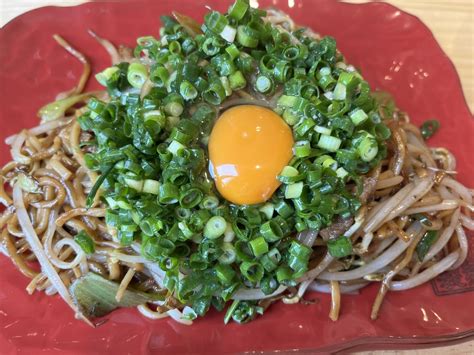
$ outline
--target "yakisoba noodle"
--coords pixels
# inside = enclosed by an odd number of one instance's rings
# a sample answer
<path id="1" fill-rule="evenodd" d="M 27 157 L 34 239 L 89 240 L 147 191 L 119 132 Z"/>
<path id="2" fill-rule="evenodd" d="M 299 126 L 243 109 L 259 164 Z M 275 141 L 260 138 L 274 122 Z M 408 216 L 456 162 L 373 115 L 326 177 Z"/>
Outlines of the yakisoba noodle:
<path id="1" fill-rule="evenodd" d="M 460 266 L 467 257 L 468 241 L 464 228 L 474 230 L 474 222 L 471 215 L 473 207 L 473 191 L 456 181 L 456 159 L 446 148 L 428 148 L 418 128 L 411 123 L 407 114 L 396 110 L 390 118 L 380 110 L 391 132 L 387 156 L 363 178 L 362 206 L 353 219 L 335 219 L 331 226 L 320 231 L 310 230 L 294 234 L 294 238 L 313 249 L 308 271 L 298 278 L 296 287 L 281 285 L 271 294 L 265 294 L 258 288 L 238 289 L 231 298 L 235 300 L 259 300 L 258 305 L 265 308 L 278 299 L 286 303 L 301 302 L 307 290 L 331 294 L 332 299 L 329 317 L 337 321 L 341 306 L 341 294 L 356 292 L 372 283 L 379 284 L 379 291 L 374 301 L 371 318 L 376 319 L 387 291 L 403 291 L 425 283 L 443 272 Z M 6 139 L 11 148 L 12 160 L 1 169 L 0 202 L 6 207 L 0 218 L 1 250 L 30 281 L 27 292 L 43 291 L 49 295 L 59 294 L 81 319 L 90 322 L 72 298 L 70 287 L 74 281 L 91 272 L 119 284 L 115 297 L 119 302 L 128 288 L 168 295 L 164 300 L 140 304 L 137 309 L 147 318 L 158 319 L 169 316 L 187 325 L 193 322 L 182 315 L 190 311 L 164 287 L 165 271 L 140 254 L 140 245 L 135 242 L 124 248 L 118 241 L 116 231 L 105 223 L 106 206 L 100 198 L 100 190 L 90 208 L 86 207 L 87 197 L 100 175 L 89 169 L 85 161 L 85 154 L 93 150 L 94 135 L 81 129 L 76 119 L 87 110 L 86 104 L 92 95 L 108 102 L 107 91 L 81 94 L 91 72 L 87 58 L 56 34 L 54 39 L 83 64 L 83 73 L 76 87 L 57 96 L 58 100 L 70 100 L 68 107 L 55 118 Z M 282 93 L 278 91 L 265 100 L 242 88 L 222 105 L 220 109 L 248 102 L 272 107 Z M 330 255 L 325 243 L 339 234 L 349 238 L 354 246 L 352 258 L 342 261 Z M 295 45 L 300 41 L 291 34 L 298 28 L 290 18 L 277 10 L 268 10 L 265 20 L 290 37 Z M 113 64 L 138 61 L 125 46 L 118 50 L 108 41 L 91 32 L 110 54 Z M 421 262 L 416 256 L 416 250 L 427 231 L 438 231 L 438 237 L 429 248 Z M 91 237 L 96 248 L 93 253 L 87 255 L 74 238 L 82 231 Z M 191 30 L 195 24 L 181 14 L 177 18 Z M 142 89 L 142 98 L 151 87 L 145 84 Z M 338 67 L 351 69 L 345 62 L 338 62 Z M 306 30 L 306 35 L 320 38 L 313 32 Z M 150 67 L 148 57 L 143 62 Z M 39 263 L 40 271 L 33 265 Z"/>

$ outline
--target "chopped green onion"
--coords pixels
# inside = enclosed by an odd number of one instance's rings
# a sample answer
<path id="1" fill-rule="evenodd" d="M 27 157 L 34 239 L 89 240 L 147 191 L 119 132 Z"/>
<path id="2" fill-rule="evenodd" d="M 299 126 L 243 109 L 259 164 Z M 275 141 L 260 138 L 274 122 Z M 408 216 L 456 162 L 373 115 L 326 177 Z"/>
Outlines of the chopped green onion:
<path id="1" fill-rule="evenodd" d="M 292 199 L 300 197 L 301 194 L 304 186 L 303 182 L 298 182 L 296 183 L 290 184 L 286 186 L 285 193 L 285 198 L 290 199 Z"/>
<path id="2" fill-rule="evenodd" d="M 216 274 L 219 280 L 225 285 L 227 285 L 231 283 L 236 274 L 236 272 L 228 265 L 224 264 L 220 264 L 215 267 Z"/>
<path id="3" fill-rule="evenodd" d="M 206 224 L 204 230 L 204 236 L 209 239 L 214 239 L 218 238 L 223 235 L 226 229 L 227 225 L 227 224 L 224 218 L 219 216 L 214 216 L 209 219 Z"/>
<path id="4" fill-rule="evenodd" d="M 275 206 L 275 211 L 283 218 L 288 218 L 292 215 L 294 211 L 292 207 L 286 202 L 284 200 L 280 200 Z"/>
<path id="5" fill-rule="evenodd" d="M 143 36 L 136 39 L 137 44 L 143 47 L 147 48 L 151 47 L 156 44 L 157 41 L 156 41 L 154 37 L 150 36 Z"/>
<path id="6" fill-rule="evenodd" d="M 103 71 L 95 75 L 96 80 L 101 84 L 101 85 L 106 87 L 108 84 L 113 78 L 118 76 L 120 70 L 117 66 L 113 66 L 108 68 L 107 68 Z"/>
<path id="7" fill-rule="evenodd" d="M 140 228 L 145 235 L 150 236 L 154 236 L 158 231 L 162 229 L 163 225 L 163 223 L 152 218 L 146 218 L 146 219 L 139 221 Z"/>
<path id="8" fill-rule="evenodd" d="M 236 251 L 234 247 L 231 243 L 225 241 L 222 245 L 222 250 L 223 252 L 219 258 L 219 262 L 223 264 L 231 264 L 235 262 L 236 258 Z"/>
<path id="9" fill-rule="evenodd" d="M 146 66 L 140 63 L 131 63 L 128 68 L 127 77 L 128 82 L 134 87 L 140 89 L 148 78 L 148 70 Z"/>
<path id="10" fill-rule="evenodd" d="M 243 261 L 250 261 L 254 259 L 254 257 L 248 245 L 248 243 L 242 240 L 240 240 L 235 243 L 235 247 L 236 253 L 238 260 Z"/>
<path id="11" fill-rule="evenodd" d="M 212 11 L 205 16 L 205 23 L 206 27 L 215 33 L 221 33 L 228 24 L 228 22 L 227 18 L 218 12 L 216 11 Z"/>
<path id="12" fill-rule="evenodd" d="M 298 273 L 303 272 L 307 270 L 307 265 L 310 257 L 312 253 L 312 248 L 305 245 L 293 239 L 290 246 L 289 251 L 288 263 L 291 269 Z"/>
<path id="13" fill-rule="evenodd" d="M 315 124 L 314 120 L 310 118 L 304 118 L 303 120 L 299 122 L 299 123 L 295 128 L 295 135 L 301 137 L 305 136 L 312 128 Z"/>
<path id="14" fill-rule="evenodd" d="M 218 53 L 220 49 L 216 40 L 216 38 L 210 37 L 209 37 L 203 43 L 201 48 L 206 55 L 211 56 L 212 56 Z"/>
<path id="15" fill-rule="evenodd" d="M 181 207 L 190 209 L 198 205 L 201 201 L 203 197 L 203 193 L 202 192 L 199 188 L 195 187 L 191 187 L 181 192 L 179 200 Z"/>
<path id="16" fill-rule="evenodd" d="M 292 109 L 285 109 L 282 116 L 286 123 L 291 126 L 296 124 L 299 120 L 299 118 L 294 112 Z"/>
<path id="17" fill-rule="evenodd" d="M 285 166 L 280 174 L 281 176 L 286 177 L 294 177 L 299 175 L 299 171 L 295 168 L 291 166 Z"/>
<path id="18" fill-rule="evenodd" d="M 293 274 L 292 270 L 287 266 L 281 266 L 277 269 L 276 273 L 277 281 L 281 284 L 290 286 L 290 285 L 295 282 L 292 282 L 293 278 L 292 274 Z"/>
<path id="19" fill-rule="evenodd" d="M 232 95 L 232 91 L 229 80 L 227 77 L 223 76 L 219 78 L 221 79 L 220 80 L 222 85 L 225 91 L 225 95 L 228 96 Z"/>
<path id="20" fill-rule="evenodd" d="M 417 256 L 419 261 L 422 262 L 431 247 L 436 241 L 438 237 L 438 231 L 434 230 L 430 230 L 425 233 L 425 234 L 420 241 L 416 247 Z"/>
<path id="21" fill-rule="evenodd" d="M 332 129 L 321 126 L 315 126 L 314 129 L 316 132 L 326 135 L 330 135 L 332 131 Z"/>
<path id="22" fill-rule="evenodd" d="M 93 240 L 92 239 L 86 232 L 82 230 L 74 237 L 74 240 L 81 248 L 86 254 L 93 254 L 95 250 L 95 245 Z"/>
<path id="23" fill-rule="evenodd" d="M 185 80 L 180 85 L 180 94 L 183 98 L 183 99 L 187 101 L 192 100 L 198 96 L 198 92 L 196 89 L 189 81 Z"/>
<path id="24" fill-rule="evenodd" d="M 238 238 L 246 241 L 250 233 L 250 228 L 249 224 L 247 220 L 242 218 L 236 218 L 232 223 L 232 228 L 235 234 Z"/>
<path id="25" fill-rule="evenodd" d="M 366 162 L 369 162 L 374 159 L 378 152 L 378 146 L 377 142 L 374 138 L 370 136 L 366 136 L 365 138 L 361 140 L 357 147 L 357 150 L 362 160 Z"/>
<path id="26" fill-rule="evenodd" d="M 239 25 L 237 29 L 237 42 L 244 47 L 253 48 L 257 47 L 258 43 L 258 38 L 256 35 L 255 31 L 248 26 L 243 25 Z"/>
<path id="27" fill-rule="evenodd" d="M 267 219 L 271 219 L 273 217 L 274 209 L 274 205 L 271 203 L 266 203 L 266 204 L 260 207 L 259 210 L 261 212 L 265 215 Z"/>
<path id="28" fill-rule="evenodd" d="M 337 169 L 336 170 L 336 175 L 340 178 L 342 179 L 346 177 L 349 173 L 342 167 L 341 167 Z"/>
<path id="29" fill-rule="evenodd" d="M 260 288 L 262 292 L 266 295 L 269 295 L 276 291 L 279 285 L 276 279 L 272 276 L 266 276 L 261 280 L 260 284 Z"/>
<path id="30" fill-rule="evenodd" d="M 150 76 L 150 80 L 156 84 L 160 87 L 164 87 L 166 84 L 170 76 L 168 69 L 162 66 L 159 66 L 151 70 Z"/>
<path id="31" fill-rule="evenodd" d="M 266 222 L 260 226 L 260 233 L 264 238 L 267 242 L 275 242 L 279 240 L 283 237 L 283 232 L 280 226 L 274 221 L 276 220 L 271 220 L 267 222 Z"/>
<path id="32" fill-rule="evenodd" d="M 140 192 L 143 190 L 144 181 L 142 180 L 137 180 L 126 178 L 124 178 L 124 182 L 130 187 Z"/>
<path id="33" fill-rule="evenodd" d="M 210 87 L 202 94 L 205 101 L 213 105 L 219 105 L 226 98 L 226 94 L 225 90 L 220 81 L 216 82 L 211 83 Z"/>
<path id="34" fill-rule="evenodd" d="M 318 147 L 319 147 L 328 151 L 332 152 L 336 152 L 339 148 L 342 142 L 339 138 L 324 134 L 321 134 L 320 138 L 318 142 Z"/>
<path id="35" fill-rule="evenodd" d="M 296 110 L 298 106 L 302 106 L 299 104 L 300 100 L 297 96 L 283 95 L 278 99 L 277 105 L 284 107 L 292 108 Z"/>
<path id="36" fill-rule="evenodd" d="M 331 68 L 329 67 L 324 67 L 320 69 L 319 74 L 322 76 L 326 76 L 331 74 Z"/>
<path id="37" fill-rule="evenodd" d="M 240 303 L 240 300 L 234 300 L 233 302 L 226 312 L 225 316 L 224 317 L 224 324 L 227 324 L 231 318 L 234 312 L 237 308 Z"/>
<path id="38" fill-rule="evenodd" d="M 421 129 L 421 133 L 424 139 L 428 139 L 429 138 L 436 133 L 440 126 L 440 124 L 438 120 L 427 120 L 422 124 Z"/>
<path id="39" fill-rule="evenodd" d="M 293 148 L 294 155 L 299 158 L 303 158 L 309 156 L 311 152 L 311 148 L 310 143 L 309 141 L 299 141 L 297 142 L 296 142 Z"/>
<path id="40" fill-rule="evenodd" d="M 327 90 L 333 87 L 336 82 L 332 76 L 330 75 L 324 75 L 319 78 L 318 82 L 319 86 L 325 90 Z M 341 96 L 346 93 L 345 92 L 345 86 L 341 84 L 342 87 L 339 88 L 338 92 Z M 326 92 L 332 94 L 333 97 L 335 93 L 328 92 Z"/>
<path id="41" fill-rule="evenodd" d="M 237 21 L 241 20 L 244 16 L 248 10 L 249 6 L 248 0 L 236 0 L 231 6 L 228 11 L 229 16 Z"/>
<path id="42" fill-rule="evenodd" d="M 262 265 L 266 271 L 270 272 L 276 269 L 282 258 L 281 254 L 277 248 L 273 248 L 266 254 L 261 257 L 260 261 Z"/>
<path id="43" fill-rule="evenodd" d="M 250 281 L 254 283 L 256 283 L 261 280 L 264 274 L 264 270 L 260 263 L 255 262 L 245 261 L 240 265 L 240 270 L 243 276 Z"/>
<path id="44" fill-rule="evenodd" d="M 249 242 L 251 249 L 253 253 L 257 258 L 264 254 L 268 252 L 268 245 L 264 237 L 259 237 L 254 239 Z"/>
<path id="45" fill-rule="evenodd" d="M 236 71 L 236 67 L 232 59 L 228 55 L 224 54 L 215 56 L 211 59 L 211 63 L 221 77 L 223 76 L 227 76 L 235 72 Z"/>
<path id="46" fill-rule="evenodd" d="M 273 84 L 272 80 L 268 77 L 264 75 L 260 75 L 257 79 L 255 85 L 256 90 L 262 93 L 267 93 L 271 92 L 273 88 Z"/>
<path id="47" fill-rule="evenodd" d="M 201 207 L 210 210 L 216 208 L 219 204 L 219 200 L 217 197 L 213 196 L 208 196 L 204 197 L 201 203 Z"/>
<path id="48" fill-rule="evenodd" d="M 232 90 L 238 90 L 242 89 L 246 86 L 247 82 L 241 71 L 237 71 L 235 72 L 229 76 L 229 80 L 230 86 Z"/>
<path id="49" fill-rule="evenodd" d="M 231 242 L 234 240 L 235 234 L 235 233 L 232 227 L 232 224 L 228 223 L 227 224 L 226 229 L 224 233 L 224 242 Z"/>
<path id="50" fill-rule="evenodd" d="M 391 135 L 391 131 L 385 124 L 379 123 L 374 126 L 373 130 L 377 138 L 383 140 L 387 140 Z"/>
<path id="51" fill-rule="evenodd" d="M 276 269 L 282 258 L 282 257 L 278 249 L 274 248 L 273 248 L 266 254 L 261 257 L 260 261 L 262 265 L 267 272 L 270 272 Z"/>
<path id="52" fill-rule="evenodd" d="M 165 119 L 167 119 L 166 126 L 166 128 L 170 130 L 176 126 L 179 123 L 180 119 L 179 117 L 173 116 L 169 116 Z"/>
<path id="53" fill-rule="evenodd" d="M 220 32 L 220 36 L 225 40 L 228 42 L 233 43 L 236 36 L 236 32 L 237 32 L 235 28 L 231 26 L 227 25 L 226 25 L 222 31 Z"/>
<path id="54" fill-rule="evenodd" d="M 168 44 L 169 51 L 173 54 L 180 54 L 181 52 L 181 46 L 179 42 L 177 41 L 173 41 Z"/>
<path id="55" fill-rule="evenodd" d="M 327 242 L 328 251 L 330 255 L 336 258 L 341 258 L 352 254 L 352 244 L 349 238 L 347 238 L 343 236 L 340 237 L 336 239 L 332 239 Z"/>
<path id="56" fill-rule="evenodd" d="M 164 114 L 159 110 L 153 110 L 144 113 L 144 121 L 147 122 L 155 122 L 160 128 L 160 129 L 164 127 L 166 122 L 166 118 Z"/>
<path id="57" fill-rule="evenodd" d="M 170 115 L 175 117 L 179 117 L 182 113 L 184 108 L 183 107 L 180 103 L 175 101 L 172 101 L 165 105 L 165 112 Z"/>
<path id="58" fill-rule="evenodd" d="M 315 164 L 319 164 L 324 167 L 326 168 L 330 168 L 334 170 L 336 170 L 338 165 L 337 161 L 332 158 L 331 156 L 327 155 L 322 155 L 316 159 Z"/>
<path id="59" fill-rule="evenodd" d="M 175 140 L 172 140 L 167 149 L 170 152 L 174 155 L 177 155 L 179 151 L 180 151 L 186 148 L 184 145 L 179 142 Z"/>
<path id="60" fill-rule="evenodd" d="M 225 49 L 226 51 L 229 55 L 232 61 L 233 60 L 235 59 L 239 56 L 240 52 L 236 45 L 234 44 L 232 44 Z"/>
<path id="61" fill-rule="evenodd" d="M 352 121 L 356 126 L 359 125 L 364 122 L 368 119 L 368 115 L 361 109 L 354 109 L 349 115 L 349 116 Z"/>
<path id="62" fill-rule="evenodd" d="M 277 82 L 283 83 L 284 82 L 288 80 L 291 76 L 293 72 L 292 68 L 287 61 L 278 61 L 274 68 L 273 72 L 273 76 Z"/>
<path id="63" fill-rule="evenodd" d="M 178 188 L 174 185 L 170 183 L 165 183 L 159 186 L 159 192 L 158 194 L 159 198 L 159 202 L 165 204 L 172 204 L 178 202 L 179 194 Z"/>

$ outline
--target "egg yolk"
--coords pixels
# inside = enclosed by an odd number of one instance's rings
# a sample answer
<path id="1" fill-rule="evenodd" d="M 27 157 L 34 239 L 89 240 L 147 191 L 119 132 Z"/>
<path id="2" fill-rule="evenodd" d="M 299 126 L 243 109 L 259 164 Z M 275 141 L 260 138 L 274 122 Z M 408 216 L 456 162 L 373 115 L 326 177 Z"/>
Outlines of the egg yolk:
<path id="1" fill-rule="evenodd" d="M 228 109 L 220 116 L 212 130 L 209 141 L 210 172 L 221 195 L 230 202 L 241 205 L 246 204 L 256 204 L 268 200 L 280 185 L 277 177 L 293 156 L 292 149 L 294 143 L 291 129 L 282 118 L 270 109 L 252 105 L 243 105 Z"/>

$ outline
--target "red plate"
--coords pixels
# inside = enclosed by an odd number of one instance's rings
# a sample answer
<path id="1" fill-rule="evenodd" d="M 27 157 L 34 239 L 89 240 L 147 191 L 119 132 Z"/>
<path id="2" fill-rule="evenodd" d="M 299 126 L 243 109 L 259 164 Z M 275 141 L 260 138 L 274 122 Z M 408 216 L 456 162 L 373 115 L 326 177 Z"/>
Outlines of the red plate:
<path id="1" fill-rule="evenodd" d="M 74 318 L 72 313 L 58 297 L 47 297 L 39 292 L 30 298 L 25 291 L 28 280 L 17 272 L 7 258 L 0 256 L 0 347 L 2 353 L 53 353 L 58 352 L 79 353 L 112 351 L 116 353 L 183 352 L 228 352 L 294 350 L 337 350 L 365 346 L 393 346 L 446 342 L 474 335 L 474 317 L 469 309 L 474 303 L 474 251 L 471 243 L 470 259 L 460 269 L 443 276 L 431 283 L 406 292 L 389 294 L 383 306 L 380 318 L 374 322 L 369 319 L 370 308 L 377 289 L 376 284 L 359 294 L 343 297 L 341 318 L 337 323 L 328 320 L 329 298 L 325 295 L 313 294 L 320 302 L 310 306 L 277 304 L 262 317 L 247 325 L 230 324 L 224 327 L 221 314 L 213 312 L 190 328 L 168 320 L 152 321 L 143 318 L 134 310 L 121 310 L 113 313 L 105 324 L 95 330 Z M 429 144 L 448 147 L 457 157 L 460 182 L 474 186 L 474 166 L 472 162 L 474 122 L 465 102 L 458 77 L 451 62 L 442 51 L 429 30 L 418 19 L 384 3 L 352 5 L 328 1 L 298 1 L 290 8 L 292 1 L 260 1 L 261 7 L 273 4 L 288 12 L 298 23 L 309 26 L 320 33 L 334 35 L 341 50 L 350 62 L 359 67 L 372 86 L 392 92 L 399 106 L 417 123 L 429 118 L 438 118 L 443 128 Z M 126 2 L 91 3 L 71 8 L 46 7 L 20 16 L 5 26 L 0 33 L 0 95 L 1 139 L 24 128 L 37 124 L 36 111 L 42 105 L 53 100 L 55 94 L 74 86 L 82 67 L 50 38 L 58 32 L 90 57 L 96 71 L 110 64 L 102 48 L 86 33 L 89 28 L 116 43 L 133 44 L 136 37 L 158 33 L 158 16 L 176 10 L 202 20 L 206 4 L 224 12 L 228 4 L 217 0 L 183 0 L 177 1 L 151 2 L 147 4 Z M 0 147 L 2 164 L 10 159 L 7 147 L 2 143 Z"/>

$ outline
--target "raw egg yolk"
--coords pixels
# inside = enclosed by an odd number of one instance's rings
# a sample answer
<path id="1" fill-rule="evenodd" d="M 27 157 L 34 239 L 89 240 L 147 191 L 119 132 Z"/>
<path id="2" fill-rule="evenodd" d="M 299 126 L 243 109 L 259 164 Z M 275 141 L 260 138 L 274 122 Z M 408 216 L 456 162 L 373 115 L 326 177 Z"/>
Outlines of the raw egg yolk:
<path id="1" fill-rule="evenodd" d="M 220 116 L 212 130 L 209 141 L 210 172 L 221 195 L 230 202 L 241 205 L 246 204 L 256 204 L 268 200 L 280 185 L 277 177 L 293 156 L 292 149 L 294 143 L 291 129 L 282 118 L 270 109 L 252 105 L 243 105 L 228 109 Z"/>

